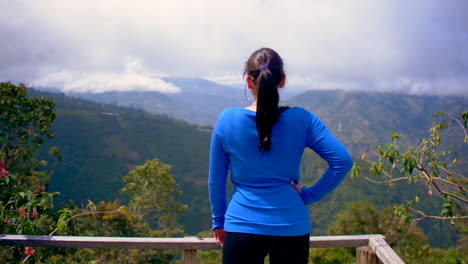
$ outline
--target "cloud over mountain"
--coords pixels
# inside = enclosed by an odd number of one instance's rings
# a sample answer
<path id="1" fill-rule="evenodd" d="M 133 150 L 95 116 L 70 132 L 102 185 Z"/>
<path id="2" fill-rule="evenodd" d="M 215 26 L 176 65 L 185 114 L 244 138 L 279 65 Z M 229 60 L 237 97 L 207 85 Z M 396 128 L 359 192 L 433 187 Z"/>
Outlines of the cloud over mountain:
<path id="1" fill-rule="evenodd" d="M 96 0 L 68 1 L 46 0 L 38 2 L 0 0 L 0 38 L 0 80 L 17 82 L 53 84 L 53 80 L 72 76 L 73 84 L 64 84 L 68 90 L 97 82 L 96 86 L 115 85 L 109 78 L 125 84 L 137 79 L 137 86 L 150 86 L 161 91 L 171 91 L 175 89 L 159 81 L 157 75 L 199 77 L 231 84 L 242 81 L 241 76 L 243 64 L 251 52 L 260 47 L 267 46 L 276 49 L 285 60 L 289 86 L 299 89 L 347 89 L 401 91 L 412 93 L 468 94 L 468 2 L 462 0 L 444 1 L 373 1 L 369 0 L 321 1 L 292 0 L 234 1 L 203 0 L 199 1 L 176 0 L 172 1 L 116 1 Z M 143 65 L 138 75 L 128 75 L 128 58 L 132 58 Z"/>

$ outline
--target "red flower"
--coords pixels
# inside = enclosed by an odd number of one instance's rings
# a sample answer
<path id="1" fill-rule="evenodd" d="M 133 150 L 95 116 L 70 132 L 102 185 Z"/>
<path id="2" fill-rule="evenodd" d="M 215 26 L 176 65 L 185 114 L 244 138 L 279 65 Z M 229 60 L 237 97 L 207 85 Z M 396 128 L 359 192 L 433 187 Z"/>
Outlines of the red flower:
<path id="1" fill-rule="evenodd" d="M 34 249 L 30 247 L 25 247 L 24 252 L 27 256 L 33 256 L 34 254 Z"/>
<path id="2" fill-rule="evenodd" d="M 8 224 L 8 220 L 5 216 L 5 218 L 2 217 L 2 221 L 6 224 Z"/>
<path id="3" fill-rule="evenodd" d="M 20 208 L 19 211 L 21 217 L 24 218 L 28 216 L 28 213 L 22 208 Z"/>
<path id="4" fill-rule="evenodd" d="M 432 190 L 429 190 L 428 193 L 429 196 L 432 196 Z"/>
<path id="5" fill-rule="evenodd" d="M 0 168 L 0 178 L 5 178 L 5 176 L 6 176 L 10 173 L 3 168 Z"/>
<path id="6" fill-rule="evenodd" d="M 0 163 L 0 178 L 5 178 L 5 175 L 6 177 L 9 173 L 9 172 L 5 170 L 5 163 L 3 159 L 2 160 Z"/>
<path id="7" fill-rule="evenodd" d="M 32 211 L 31 218 L 33 218 L 40 216 L 39 215 L 37 212 L 36 208 L 33 208 L 33 213 Z"/>

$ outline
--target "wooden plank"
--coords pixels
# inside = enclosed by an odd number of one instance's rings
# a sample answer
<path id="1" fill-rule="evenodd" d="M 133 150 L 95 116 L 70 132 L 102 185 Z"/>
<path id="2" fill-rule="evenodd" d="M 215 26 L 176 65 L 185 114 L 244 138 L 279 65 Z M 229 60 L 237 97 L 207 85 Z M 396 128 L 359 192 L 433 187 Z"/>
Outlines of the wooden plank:
<path id="1" fill-rule="evenodd" d="M 196 263 L 196 250 L 220 249 L 213 238 L 199 238 L 195 237 L 173 238 L 157 238 L 135 237 L 96 237 L 74 236 L 37 236 L 15 235 L 0 235 L 0 245 L 9 246 L 57 247 L 76 248 L 122 248 L 145 249 L 180 249 L 184 250 L 184 255 L 188 262 L 185 263 Z M 405 264 L 386 242 L 382 235 L 354 235 L 352 236 L 316 236 L 310 237 L 310 244 L 311 248 L 328 248 L 351 247 L 359 247 L 368 245 L 376 254 L 379 260 L 385 264 Z"/>
<path id="2" fill-rule="evenodd" d="M 310 236 L 310 248 L 339 248 L 350 247 L 355 248 L 353 247 L 367 246 L 369 243 L 369 239 L 374 238 L 380 238 L 384 239 L 383 235 L 351 235 L 347 236 Z"/>
<path id="3" fill-rule="evenodd" d="M 384 238 L 373 238 L 369 239 L 369 246 L 376 254 L 380 261 L 381 261 L 385 264 L 405 264 L 402 260 L 393 250 L 386 242 Z"/>
<path id="4" fill-rule="evenodd" d="M 189 249 L 185 249 L 184 252 L 183 258 L 184 264 L 197 264 L 197 255 L 196 250 Z"/>
<path id="5" fill-rule="evenodd" d="M 38 236 L 16 235 L 0 235 L 0 245 L 7 245 L 11 246 L 16 245 L 20 246 L 53 247 L 80 248 L 122 248 L 145 249 L 218 249 L 220 248 L 215 242 L 214 238 L 205 238 L 201 239 L 196 237 L 172 238 L 153 238 L 131 237 L 96 237 L 74 236 Z"/>
<path id="6" fill-rule="evenodd" d="M 215 242 L 214 238 L 198 238 L 194 237 L 174 238 L 154 238 L 132 237 L 96 237 L 74 236 L 36 236 L 14 235 L 0 235 L 0 245 L 14 245 L 27 246 L 50 247 L 87 248 L 125 248 L 148 249 L 217 249 L 221 248 Z M 314 236 L 310 237 L 310 244 L 311 248 L 328 248 L 368 246 L 370 239 L 384 239 L 383 235 L 353 235 L 351 236 Z"/>

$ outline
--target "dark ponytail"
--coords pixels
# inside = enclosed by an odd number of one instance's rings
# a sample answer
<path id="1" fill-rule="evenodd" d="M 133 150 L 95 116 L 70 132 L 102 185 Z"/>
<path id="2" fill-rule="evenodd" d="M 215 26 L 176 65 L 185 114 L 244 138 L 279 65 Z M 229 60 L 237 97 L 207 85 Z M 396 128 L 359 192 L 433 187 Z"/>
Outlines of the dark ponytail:
<path id="1" fill-rule="evenodd" d="M 258 146 L 260 151 L 267 152 L 271 149 L 271 132 L 274 125 L 279 120 L 280 110 L 278 106 L 279 100 L 278 88 L 285 75 L 283 67 L 283 63 L 281 58 L 273 49 L 263 48 L 262 49 L 255 51 L 250 57 L 246 64 L 244 75 L 249 75 L 258 91 L 257 98 L 257 102 L 256 123 L 258 135 Z"/>

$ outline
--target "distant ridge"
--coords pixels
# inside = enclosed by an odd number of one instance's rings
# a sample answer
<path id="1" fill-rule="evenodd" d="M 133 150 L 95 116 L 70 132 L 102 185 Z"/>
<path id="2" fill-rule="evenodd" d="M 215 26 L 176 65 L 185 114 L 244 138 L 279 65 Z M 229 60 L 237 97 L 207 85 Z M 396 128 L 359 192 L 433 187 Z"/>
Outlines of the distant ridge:
<path id="1" fill-rule="evenodd" d="M 213 125 L 221 111 L 229 107 L 245 107 L 250 104 L 245 98 L 243 90 L 198 78 L 185 78 L 167 77 L 162 79 L 179 87 L 181 91 L 177 93 L 166 94 L 154 91 L 110 91 L 98 93 L 86 92 L 66 92 L 67 96 L 85 99 L 96 102 L 134 108 L 153 113 L 164 114 L 196 124 L 209 125 Z M 59 90 L 51 88 L 40 88 L 40 90 L 55 92 L 59 92 Z"/>
<path id="2" fill-rule="evenodd" d="M 438 111 L 444 111 L 456 115 L 468 109 L 467 98 L 455 96 L 413 95 L 390 93 L 355 91 L 323 91 L 318 90 L 314 91 L 307 91 L 299 95 L 283 100 L 285 105 L 302 107 L 312 112 L 324 122 L 333 134 L 339 138 L 353 154 L 358 155 L 364 151 L 366 142 L 373 147 L 378 144 L 384 144 L 389 142 L 390 130 L 403 134 L 402 142 L 408 144 L 418 144 L 421 138 L 427 136 L 428 129 L 432 123 L 432 115 Z"/>

